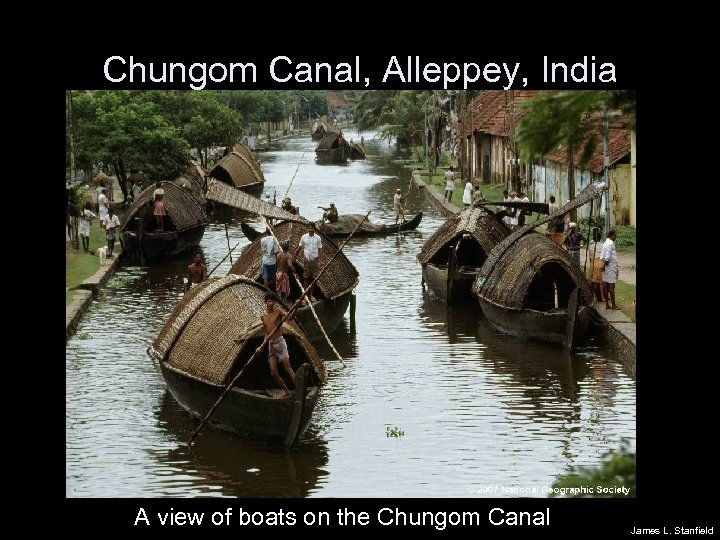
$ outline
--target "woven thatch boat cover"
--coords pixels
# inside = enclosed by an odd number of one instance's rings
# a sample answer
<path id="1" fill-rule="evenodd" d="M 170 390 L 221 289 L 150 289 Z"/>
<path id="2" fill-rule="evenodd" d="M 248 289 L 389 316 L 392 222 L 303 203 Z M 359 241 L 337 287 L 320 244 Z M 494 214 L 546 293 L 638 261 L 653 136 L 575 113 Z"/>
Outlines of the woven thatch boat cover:
<path id="1" fill-rule="evenodd" d="M 326 299 L 335 298 L 353 289 L 358 283 L 358 271 L 341 251 L 317 282 L 315 286 L 321 290 Z M 265 233 L 263 235 L 255 239 L 242 253 L 231 269 L 231 273 L 255 277 L 260 275 L 261 259 L 260 242 Z M 301 236 L 307 232 L 307 226 L 297 223 L 283 222 L 274 226 L 275 235 L 280 241 L 289 240 L 290 244 L 290 254 L 294 253 L 299 243 Z M 338 250 L 337 246 L 327 237 L 318 231 L 315 233 L 321 237 L 323 246 L 318 261 L 318 270 L 324 267 L 327 262 Z M 305 260 L 303 250 L 301 248 L 296 259 L 304 266 Z"/>
<path id="2" fill-rule="evenodd" d="M 478 294 L 483 299 L 506 309 L 520 310 L 524 308 L 524 302 L 533 279 L 543 266 L 549 263 L 556 263 L 564 269 L 579 289 L 583 304 L 592 304 L 592 294 L 590 286 L 581 269 L 567 253 L 547 236 L 536 233 L 523 236 L 510 246 L 485 279 Z"/>
<path id="3" fill-rule="evenodd" d="M 363 231 L 370 232 L 376 232 L 384 230 L 387 226 L 384 224 L 375 224 L 366 219 L 362 221 L 365 217 L 363 214 L 342 214 L 338 216 L 338 221 L 333 223 L 327 222 L 325 223 L 315 222 L 319 229 L 325 234 L 349 234 L 362 222 L 362 224 L 356 234 Z"/>
<path id="4" fill-rule="evenodd" d="M 599 182 L 589 185 L 584 189 L 573 199 L 569 201 L 554 213 L 549 215 L 530 224 L 527 224 L 512 232 L 497 245 L 489 255 L 480 271 L 479 275 L 486 277 L 492 269 L 495 264 L 503 257 L 506 250 L 515 242 L 520 238 L 528 233 L 533 232 L 535 228 L 550 222 L 559 217 L 563 216 L 571 210 L 579 207 L 585 204 L 594 198 L 599 197 L 606 188 L 603 183 Z"/>
<path id="5" fill-rule="evenodd" d="M 356 143 L 352 142 L 354 143 L 349 143 L 349 144 L 353 151 L 364 158 L 368 156 L 367 155 L 365 149 L 358 143 Z"/>
<path id="6" fill-rule="evenodd" d="M 318 144 L 316 151 L 328 151 L 335 146 L 338 147 L 342 144 L 349 145 L 341 135 L 337 132 L 332 131 L 328 132 Z"/>
<path id="7" fill-rule="evenodd" d="M 206 177 L 208 174 L 204 167 L 198 162 L 192 159 L 186 171 L 183 175 L 189 178 L 195 182 L 200 188 L 204 190 L 206 181 Z"/>
<path id="8" fill-rule="evenodd" d="M 470 234 L 480 245 L 487 255 L 493 248 L 509 234 L 508 228 L 491 214 L 482 208 L 474 207 L 469 207 L 447 219 L 445 223 L 427 240 L 417 258 L 420 263 L 424 265 L 449 241 L 463 234 Z"/>
<path id="9" fill-rule="evenodd" d="M 262 169 L 261 168 L 260 162 L 256 159 L 249 147 L 241 143 L 236 143 L 231 149 L 232 152 L 235 152 L 250 159 L 255 165 L 258 170 Z"/>
<path id="10" fill-rule="evenodd" d="M 162 182 L 162 188 L 164 192 L 163 201 L 166 213 L 170 218 L 178 231 L 182 231 L 199 226 L 204 226 L 210 221 L 198 201 L 191 192 L 171 182 Z M 152 184 L 143 190 L 124 216 L 121 225 L 121 230 L 125 230 L 127 226 L 141 209 L 149 202 L 153 201 L 153 194 L 156 187 Z"/>
<path id="11" fill-rule="evenodd" d="M 290 213 L 270 203 L 264 201 L 237 188 L 212 178 L 208 183 L 208 191 L 206 195 L 206 199 L 216 202 L 251 213 L 265 216 L 270 218 L 287 220 L 302 223 L 308 223 L 307 219 L 301 216 Z"/>
<path id="12" fill-rule="evenodd" d="M 181 174 L 172 181 L 175 184 L 192 193 L 200 203 L 202 206 L 206 202 L 204 194 L 205 190 L 204 188 L 205 182 L 204 172 L 201 165 L 194 161 L 187 167 L 185 172 Z"/>
<path id="13" fill-rule="evenodd" d="M 210 172 L 210 176 L 237 187 L 242 187 L 258 183 L 264 183 L 265 179 L 261 170 L 252 159 L 233 151 L 228 154 L 220 160 Z"/>
<path id="14" fill-rule="evenodd" d="M 255 337 L 264 337 L 264 330 L 259 316 L 265 311 L 264 296 L 266 289 L 253 281 L 241 276 L 230 274 L 216 280 L 208 280 L 190 290 L 178 304 L 149 349 L 150 354 L 159 361 L 165 361 L 170 367 L 192 378 L 209 384 L 221 386 L 227 383 L 226 378 L 247 339 Z M 293 320 L 283 324 L 283 333 L 296 337 L 305 350 L 319 379 L 323 384 L 327 379 L 326 370 L 314 347 Z M 254 361 L 266 361 L 265 356 Z"/>

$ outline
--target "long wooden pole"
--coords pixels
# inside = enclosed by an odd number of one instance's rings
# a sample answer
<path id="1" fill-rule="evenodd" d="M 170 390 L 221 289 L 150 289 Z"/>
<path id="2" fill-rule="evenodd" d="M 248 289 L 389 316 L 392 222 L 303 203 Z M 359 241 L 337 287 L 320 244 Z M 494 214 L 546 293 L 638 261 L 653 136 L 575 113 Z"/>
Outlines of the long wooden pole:
<path id="1" fill-rule="evenodd" d="M 212 270 L 208 275 L 207 277 L 210 277 L 215 270 L 230 256 L 231 252 L 235 250 L 239 245 L 239 241 L 223 258 Z"/>
<path id="2" fill-rule="evenodd" d="M 228 255 L 230 255 L 230 261 L 231 265 L 233 263 L 232 258 L 230 245 L 229 234 L 227 224 L 227 220 L 225 223 L 225 231 L 227 244 L 228 250 Z"/>
<path id="3" fill-rule="evenodd" d="M 344 367 L 347 367 L 338 351 L 336 349 L 325 331 L 311 302 L 309 302 L 308 305 L 325 339 L 335 354 L 338 360 L 342 363 Z M 276 235 L 272 226 L 267 219 L 263 215 L 263 219 L 271 234 L 279 244 L 279 240 Z M 295 272 L 292 272 L 295 281 L 302 293 L 305 294 L 305 290 Z"/>
<path id="4" fill-rule="evenodd" d="M 230 390 L 247 368 L 259 355 L 267 344 L 270 338 L 281 325 L 292 317 L 299 307 L 303 299 L 307 293 L 322 275 L 330 264 L 341 251 L 349 240 L 359 228 L 369 215 L 369 211 L 365 216 L 345 240 L 338 249 L 323 267 L 308 287 L 295 302 L 288 312 L 282 318 L 271 331 L 266 335 L 261 344 L 255 351 L 249 360 L 227 386 L 193 433 L 187 443 L 190 447 L 196 437 L 209 420 L 212 415 Z"/>

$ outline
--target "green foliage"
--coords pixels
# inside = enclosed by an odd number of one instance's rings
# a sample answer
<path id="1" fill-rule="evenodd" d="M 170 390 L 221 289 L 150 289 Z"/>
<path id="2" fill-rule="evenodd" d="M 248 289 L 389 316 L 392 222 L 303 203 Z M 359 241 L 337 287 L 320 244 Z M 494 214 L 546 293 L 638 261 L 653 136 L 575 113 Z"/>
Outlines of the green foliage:
<path id="1" fill-rule="evenodd" d="M 69 189 L 70 191 L 70 203 L 71 215 L 79 215 L 83 208 L 86 195 L 88 188 L 84 185 L 77 182 L 70 185 Z"/>
<path id="2" fill-rule="evenodd" d="M 617 251 L 628 252 L 635 252 L 636 248 L 636 228 L 629 226 L 615 226 L 616 236 L 615 245 Z"/>
<path id="3" fill-rule="evenodd" d="M 609 451 L 603 455 L 604 460 L 599 467 L 579 467 L 569 474 L 563 475 L 554 482 L 552 487 L 560 489 L 564 488 L 568 490 L 585 486 L 595 488 L 594 492 L 599 487 L 607 488 L 624 487 L 629 489 L 629 494 L 625 495 L 621 493 L 610 493 L 602 495 L 595 493 L 577 493 L 565 492 L 566 497 L 577 498 L 601 496 L 617 498 L 636 497 L 636 459 L 635 452 L 630 452 L 628 439 L 622 439 L 619 451 Z M 551 492 L 549 497 L 562 496 L 557 493 Z"/>

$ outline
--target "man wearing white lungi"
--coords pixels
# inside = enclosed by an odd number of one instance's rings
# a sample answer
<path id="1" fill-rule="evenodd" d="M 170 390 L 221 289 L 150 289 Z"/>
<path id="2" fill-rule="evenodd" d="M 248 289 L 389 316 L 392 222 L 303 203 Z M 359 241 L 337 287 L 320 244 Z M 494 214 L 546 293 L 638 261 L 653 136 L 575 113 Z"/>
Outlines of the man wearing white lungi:
<path id="1" fill-rule="evenodd" d="M 610 230 L 602 247 L 600 258 L 604 261 L 603 278 L 603 283 L 606 301 L 606 308 L 615 310 L 620 309 L 616 304 L 615 297 L 615 284 L 619 275 L 619 265 L 616 253 L 615 245 L 616 233 L 614 230 Z"/>

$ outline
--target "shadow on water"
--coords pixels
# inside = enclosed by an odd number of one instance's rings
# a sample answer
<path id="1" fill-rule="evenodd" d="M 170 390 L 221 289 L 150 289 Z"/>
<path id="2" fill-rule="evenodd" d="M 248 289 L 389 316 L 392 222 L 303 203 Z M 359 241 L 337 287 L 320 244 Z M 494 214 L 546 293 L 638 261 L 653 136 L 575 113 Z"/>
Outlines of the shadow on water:
<path id="1" fill-rule="evenodd" d="M 304 497 L 317 487 L 320 478 L 327 474 L 328 453 L 326 443 L 316 435 L 306 433 L 297 449 L 291 452 L 285 452 L 280 449 L 214 429 L 204 429 L 190 448 L 186 443 L 199 422 L 180 407 L 167 390 L 161 398 L 157 415 L 157 422 L 160 429 L 168 435 L 168 439 L 176 441 L 177 446 L 166 451 L 156 449 L 148 450 L 153 458 L 166 467 L 163 490 L 173 489 L 168 485 L 170 475 L 175 479 L 175 489 L 184 495 L 188 495 L 188 489 L 196 489 L 198 495 L 242 497 Z"/>

